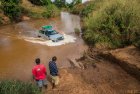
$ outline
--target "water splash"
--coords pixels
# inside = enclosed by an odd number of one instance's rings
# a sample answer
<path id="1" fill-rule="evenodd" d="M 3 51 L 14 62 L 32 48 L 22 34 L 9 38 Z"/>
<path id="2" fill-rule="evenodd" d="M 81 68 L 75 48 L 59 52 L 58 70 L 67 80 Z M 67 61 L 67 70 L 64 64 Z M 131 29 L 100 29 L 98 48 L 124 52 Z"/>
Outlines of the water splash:
<path id="1" fill-rule="evenodd" d="M 64 45 L 70 43 L 74 43 L 76 40 L 77 39 L 73 36 L 64 34 L 63 37 L 64 35 L 64 40 L 63 40 L 56 42 L 52 42 L 52 40 L 47 40 L 40 38 L 28 37 L 24 37 L 24 40 L 29 42 L 36 43 L 43 45 L 52 46 L 57 46 Z"/>

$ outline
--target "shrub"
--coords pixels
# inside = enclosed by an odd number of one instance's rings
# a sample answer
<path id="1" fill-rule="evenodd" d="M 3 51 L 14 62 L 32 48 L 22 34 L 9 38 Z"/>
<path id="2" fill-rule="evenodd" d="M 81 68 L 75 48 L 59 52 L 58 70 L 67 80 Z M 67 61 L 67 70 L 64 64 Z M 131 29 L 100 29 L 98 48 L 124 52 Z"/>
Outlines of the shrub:
<path id="1" fill-rule="evenodd" d="M 46 6 L 46 12 L 44 12 L 43 11 L 42 16 L 46 18 L 55 17 L 60 15 L 60 11 L 55 5 L 51 4 L 51 5 Z"/>
<path id="2" fill-rule="evenodd" d="M 84 17 L 88 16 L 88 13 L 89 15 L 92 11 L 93 13 L 93 9 L 94 11 L 97 7 L 98 8 L 99 3 L 103 0 L 95 0 L 93 1 L 89 1 L 83 4 L 79 4 L 74 6 L 71 10 L 71 13 L 78 14 L 82 17 Z"/>
<path id="3" fill-rule="evenodd" d="M 80 30 L 77 28 L 74 29 L 76 35 L 80 35 Z"/>
<path id="4" fill-rule="evenodd" d="M 32 12 L 28 12 L 28 14 L 27 15 L 32 18 L 42 18 L 42 14 L 40 13 Z"/>
<path id="5" fill-rule="evenodd" d="M 136 31 L 139 31 L 140 29 L 140 24 L 139 22 L 140 18 L 139 11 L 140 7 L 138 5 L 137 0 L 132 1 L 128 2 L 127 1 L 127 0 L 120 1 L 118 0 L 115 1 L 111 0 L 108 4 L 107 0 L 104 0 L 104 3 L 103 0 L 101 5 L 100 3 L 100 8 L 94 11 L 86 18 L 85 18 L 84 22 L 85 32 L 83 33 L 83 37 L 87 43 L 95 45 L 97 43 L 107 43 L 111 46 L 109 47 L 123 47 L 132 44 L 136 36 L 135 35 Z"/>
<path id="6" fill-rule="evenodd" d="M 47 5 L 51 4 L 51 0 L 29 0 L 32 4 L 39 5 Z"/>
<path id="7" fill-rule="evenodd" d="M 3 24 L 1 15 L 0 18 L 0 25 Z"/>
<path id="8" fill-rule="evenodd" d="M 0 0 L 3 2 L 6 2 L 9 3 L 7 2 L 12 3 L 18 4 L 22 2 L 22 0 Z"/>
<path id="9" fill-rule="evenodd" d="M 134 41 L 134 45 L 139 48 L 140 48 L 140 31 L 138 32 L 136 32 L 136 36 L 137 36 Z"/>
<path id="10" fill-rule="evenodd" d="M 5 15 L 9 17 L 11 21 L 20 21 L 21 19 L 21 14 L 22 16 L 21 9 L 21 8 L 18 4 L 20 3 L 18 1 L 20 0 L 8 0 L 6 1 L 2 1 L 2 10 L 3 10 Z"/>
<path id="11" fill-rule="evenodd" d="M 85 6 L 83 4 L 79 4 L 75 6 L 71 9 L 71 13 L 76 14 L 78 14 L 79 15 L 84 8 Z"/>
<path id="12" fill-rule="evenodd" d="M 80 15 L 80 16 L 84 17 L 88 16 L 88 14 L 92 12 L 94 8 L 94 3 L 92 3 L 86 6 L 86 7 L 81 10 Z"/>
<path id="13" fill-rule="evenodd" d="M 28 83 L 27 83 L 19 81 L 1 81 L 0 84 L 0 94 L 41 94 L 37 86 L 32 85 L 34 84 Z"/>
<path id="14" fill-rule="evenodd" d="M 61 8 L 62 7 L 66 7 L 66 1 L 64 0 L 55 0 L 54 3 L 56 6 Z"/>

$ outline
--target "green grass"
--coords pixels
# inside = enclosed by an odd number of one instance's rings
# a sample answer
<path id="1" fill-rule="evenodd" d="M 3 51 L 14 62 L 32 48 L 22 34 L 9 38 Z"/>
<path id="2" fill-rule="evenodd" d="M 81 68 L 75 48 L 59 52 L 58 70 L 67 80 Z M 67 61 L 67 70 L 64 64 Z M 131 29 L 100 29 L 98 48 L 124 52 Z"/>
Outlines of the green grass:
<path id="1" fill-rule="evenodd" d="M 0 81 L 0 94 L 41 94 L 41 93 L 38 88 L 38 87 L 30 83 L 18 81 L 12 81 L 7 80 L 3 81 Z"/>

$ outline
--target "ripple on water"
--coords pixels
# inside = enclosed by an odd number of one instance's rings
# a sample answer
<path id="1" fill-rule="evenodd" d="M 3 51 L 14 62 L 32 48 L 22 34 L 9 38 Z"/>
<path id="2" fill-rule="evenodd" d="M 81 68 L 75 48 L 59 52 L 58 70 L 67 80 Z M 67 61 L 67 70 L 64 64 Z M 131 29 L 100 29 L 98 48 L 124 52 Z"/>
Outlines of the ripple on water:
<path id="1" fill-rule="evenodd" d="M 52 46 L 57 46 L 64 45 L 68 43 L 73 43 L 77 40 L 76 39 L 75 37 L 70 35 L 64 34 L 63 37 L 64 35 L 64 40 L 63 40 L 56 42 L 52 42 L 51 40 L 47 40 L 40 38 L 29 37 L 25 37 L 23 38 L 24 40 L 29 42 L 36 43 L 43 45 Z"/>

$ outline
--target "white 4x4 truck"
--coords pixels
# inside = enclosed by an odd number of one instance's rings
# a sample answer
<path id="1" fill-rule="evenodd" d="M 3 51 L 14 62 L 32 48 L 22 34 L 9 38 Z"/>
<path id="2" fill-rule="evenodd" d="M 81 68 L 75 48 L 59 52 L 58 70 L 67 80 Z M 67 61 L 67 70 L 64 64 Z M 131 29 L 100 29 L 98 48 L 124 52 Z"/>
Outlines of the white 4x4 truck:
<path id="1" fill-rule="evenodd" d="M 53 26 L 48 25 L 46 26 L 42 26 L 42 30 L 39 30 L 38 37 L 40 37 L 52 40 L 53 42 L 57 42 L 64 39 L 64 36 L 61 34 L 55 31 L 52 27 Z"/>

